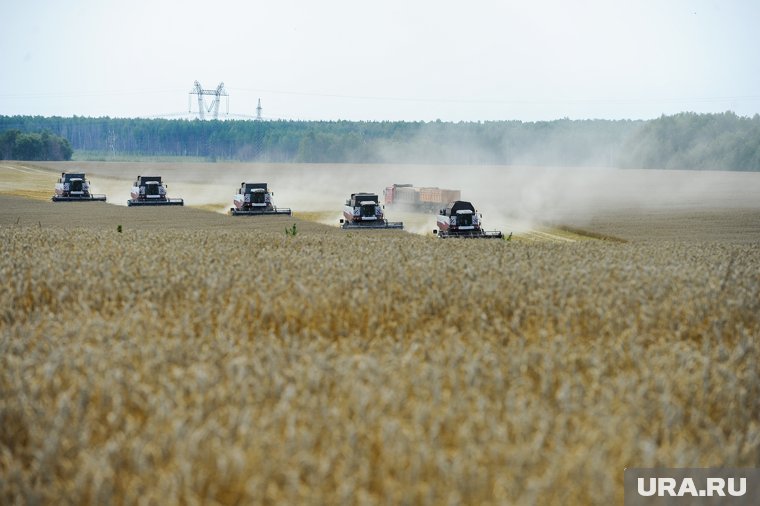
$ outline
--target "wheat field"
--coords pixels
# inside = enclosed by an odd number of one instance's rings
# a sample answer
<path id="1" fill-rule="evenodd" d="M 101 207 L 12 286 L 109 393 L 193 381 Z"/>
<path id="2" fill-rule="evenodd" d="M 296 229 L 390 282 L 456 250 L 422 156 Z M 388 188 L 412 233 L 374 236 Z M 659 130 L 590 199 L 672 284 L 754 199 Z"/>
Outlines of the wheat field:
<path id="1" fill-rule="evenodd" d="M 0 504 L 621 504 L 624 467 L 758 467 L 760 463 L 760 238 L 751 234 L 757 215 L 753 209 L 736 211 L 745 221 L 732 239 L 695 241 L 689 230 L 640 241 L 443 241 L 404 232 L 351 233 L 296 217 L 243 220 L 191 208 L 147 210 L 95 203 L 58 205 L 5 192 L 0 197 L 0 403 Z M 283 232 L 295 222 L 299 230 L 294 237 Z"/>

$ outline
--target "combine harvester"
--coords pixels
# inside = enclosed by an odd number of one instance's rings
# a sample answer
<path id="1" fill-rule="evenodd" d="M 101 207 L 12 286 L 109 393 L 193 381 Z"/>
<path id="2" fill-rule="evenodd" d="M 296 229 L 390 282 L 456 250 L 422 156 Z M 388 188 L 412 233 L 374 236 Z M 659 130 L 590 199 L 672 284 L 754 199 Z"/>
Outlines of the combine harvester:
<path id="1" fill-rule="evenodd" d="M 371 193 L 353 193 L 346 202 L 343 212 L 344 218 L 340 220 L 343 229 L 403 229 L 403 222 L 389 222 L 384 218 L 383 207 L 379 204 L 377 194 Z"/>
<path id="2" fill-rule="evenodd" d="M 131 199 L 127 202 L 129 206 L 157 206 L 174 205 L 183 206 L 184 202 L 182 198 L 169 199 L 166 194 L 167 187 L 162 181 L 160 176 L 138 176 L 131 190 Z"/>
<path id="3" fill-rule="evenodd" d="M 84 173 L 69 173 L 63 172 L 55 187 L 55 194 L 52 198 L 52 202 L 77 202 L 106 201 L 106 195 L 100 194 L 91 194 L 89 190 L 90 184 Z"/>
<path id="4" fill-rule="evenodd" d="M 448 206 L 440 210 L 437 219 L 437 223 L 438 229 L 432 231 L 440 238 L 463 238 L 486 239 L 500 239 L 504 237 L 501 231 L 484 231 L 482 228 L 482 216 L 478 213 L 470 202 L 457 200 L 448 204 Z"/>
<path id="5" fill-rule="evenodd" d="M 442 189 L 437 187 L 415 187 L 411 184 L 394 184 L 384 189 L 384 202 L 387 208 L 402 211 L 408 211 L 422 213 L 433 213 L 450 202 L 460 200 L 461 198 L 461 190 Z"/>
<path id="6" fill-rule="evenodd" d="M 291 215 L 291 208 L 277 208 L 273 203 L 271 198 L 274 194 L 268 190 L 267 183 L 248 183 L 242 182 L 238 194 L 235 195 L 233 202 L 235 207 L 230 209 L 230 215 L 235 216 L 283 215 Z"/>

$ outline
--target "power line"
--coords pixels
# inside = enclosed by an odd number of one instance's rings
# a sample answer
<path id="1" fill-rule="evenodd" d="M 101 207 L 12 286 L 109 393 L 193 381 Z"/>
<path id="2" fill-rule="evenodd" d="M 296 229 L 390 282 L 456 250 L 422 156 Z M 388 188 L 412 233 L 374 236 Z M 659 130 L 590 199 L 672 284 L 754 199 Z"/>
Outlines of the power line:
<path id="1" fill-rule="evenodd" d="M 471 99 L 446 97 L 440 98 L 418 97 L 353 95 L 313 92 L 239 88 L 230 88 L 230 90 L 244 92 L 317 97 L 350 99 L 355 100 L 390 101 L 407 102 L 483 104 L 497 104 L 514 105 L 518 104 L 535 105 L 586 103 L 613 104 L 677 103 L 694 102 L 706 103 L 734 101 L 760 101 L 760 95 L 717 96 L 712 97 L 624 98 L 539 99 Z"/>
<path id="2" fill-rule="evenodd" d="M 9 93 L 0 93 L 0 99 L 29 99 L 52 98 L 84 98 L 102 96 L 134 95 L 167 93 L 178 93 L 179 89 L 167 89 L 162 89 L 119 90 L 91 90 L 69 91 L 39 92 Z"/>

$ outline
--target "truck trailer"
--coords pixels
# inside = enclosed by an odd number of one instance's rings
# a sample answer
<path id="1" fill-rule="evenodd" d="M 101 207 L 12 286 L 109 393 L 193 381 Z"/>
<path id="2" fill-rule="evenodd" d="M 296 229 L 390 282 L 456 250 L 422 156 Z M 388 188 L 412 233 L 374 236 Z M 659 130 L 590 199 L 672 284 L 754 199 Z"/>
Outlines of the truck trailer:
<path id="1" fill-rule="evenodd" d="M 416 187 L 411 184 L 394 184 L 384 189 L 384 202 L 387 208 L 401 211 L 405 211 L 427 213 L 432 213 L 439 209 L 443 206 L 450 202 L 460 200 L 462 191 L 458 190 L 444 189 L 436 187 Z"/>

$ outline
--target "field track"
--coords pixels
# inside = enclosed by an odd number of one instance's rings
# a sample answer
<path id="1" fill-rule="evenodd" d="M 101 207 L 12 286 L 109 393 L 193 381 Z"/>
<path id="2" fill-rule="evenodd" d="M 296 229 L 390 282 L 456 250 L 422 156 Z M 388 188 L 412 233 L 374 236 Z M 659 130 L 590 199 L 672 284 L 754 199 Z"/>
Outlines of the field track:
<path id="1" fill-rule="evenodd" d="M 158 171 L 173 175 L 177 185 L 170 183 L 172 188 L 179 185 L 176 195 L 194 194 L 195 198 L 185 198 L 185 207 L 207 212 L 203 214 L 185 209 L 141 209 L 139 216 L 134 209 L 126 210 L 112 209 L 126 205 L 131 179 L 120 175 L 128 170 L 134 174 L 157 169 L 153 164 L 98 164 L 90 171 L 87 162 L 84 167 L 97 193 L 108 192 L 109 200 L 105 205 L 83 208 L 56 204 L 52 207 L 10 199 L 0 212 L 6 222 L 22 219 L 35 223 L 47 223 L 59 226 L 106 226 L 115 223 L 137 227 L 160 225 L 169 228 L 187 227 L 191 229 L 216 227 L 248 229 L 253 225 L 262 230 L 270 230 L 287 222 L 299 224 L 302 232 L 341 233 L 337 228 L 343 197 L 336 195 L 331 203 L 307 201 L 292 217 L 265 217 L 249 220 L 237 218 L 233 221 L 224 215 L 231 205 L 234 185 L 230 183 L 228 194 L 224 194 L 218 183 L 206 188 L 199 187 L 197 173 L 188 177 L 173 164 Z M 48 203 L 59 171 L 49 167 L 61 164 L 42 163 L 38 165 L 14 163 L 0 164 L 0 195 L 25 197 Z M 568 242 L 587 239 L 576 233 L 555 231 L 546 226 L 539 230 L 519 230 L 516 235 L 516 240 Z M 406 222 L 406 230 L 430 236 L 435 223 L 432 216 L 408 213 L 395 219 Z M 65 164 L 63 170 L 74 170 L 74 164 Z M 332 211 L 325 209 L 329 205 L 335 206 Z M 245 178 L 243 173 L 233 179 Z"/>
<path id="2" fill-rule="evenodd" d="M 226 212 L 240 180 L 267 180 L 275 191 L 276 205 L 293 208 L 298 218 L 336 227 L 343 201 L 351 191 L 374 191 L 379 193 L 391 181 L 419 180 L 462 189 L 466 198 L 473 200 L 484 214 L 486 228 L 512 232 L 515 240 L 564 242 L 594 239 L 645 241 L 753 241 L 760 237 L 760 180 L 759 174 L 676 171 L 630 171 L 485 167 L 459 172 L 456 167 L 447 168 L 424 166 L 342 166 L 315 164 L 291 164 L 100 162 L 2 162 L 0 166 L 0 194 L 20 195 L 40 200 L 48 200 L 57 177 L 62 170 L 85 170 L 93 183 L 95 192 L 108 194 L 109 204 L 125 205 L 135 175 L 160 173 L 170 186 L 169 195 L 184 197 L 187 206 L 221 214 Z M 430 215 L 408 215 L 388 217 L 395 221 L 404 220 L 407 231 L 429 236 L 435 221 Z M 469 174 L 465 180 L 457 179 L 457 174 Z M 489 180 L 489 185 L 477 184 Z"/>

